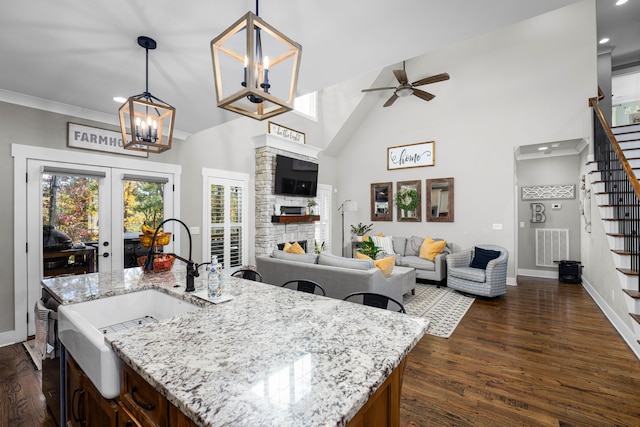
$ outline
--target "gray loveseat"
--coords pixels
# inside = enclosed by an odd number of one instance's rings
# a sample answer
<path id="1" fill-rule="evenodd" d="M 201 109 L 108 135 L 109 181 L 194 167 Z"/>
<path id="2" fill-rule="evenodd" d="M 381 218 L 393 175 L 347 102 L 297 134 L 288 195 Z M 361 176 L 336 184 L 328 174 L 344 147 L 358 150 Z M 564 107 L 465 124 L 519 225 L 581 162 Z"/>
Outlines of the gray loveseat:
<path id="1" fill-rule="evenodd" d="M 315 281 L 325 289 L 326 296 L 338 299 L 342 299 L 352 292 L 371 292 L 385 295 L 402 302 L 403 294 L 413 291 L 415 287 L 415 271 L 411 268 L 399 266 L 395 267 L 390 277 L 385 278 L 379 269 L 374 266 L 373 261 L 341 257 L 329 254 L 291 254 L 275 249 L 271 256 L 261 256 L 256 258 L 257 268 L 263 278 L 263 282 L 279 286 L 290 280 L 299 279 L 305 279 Z"/>

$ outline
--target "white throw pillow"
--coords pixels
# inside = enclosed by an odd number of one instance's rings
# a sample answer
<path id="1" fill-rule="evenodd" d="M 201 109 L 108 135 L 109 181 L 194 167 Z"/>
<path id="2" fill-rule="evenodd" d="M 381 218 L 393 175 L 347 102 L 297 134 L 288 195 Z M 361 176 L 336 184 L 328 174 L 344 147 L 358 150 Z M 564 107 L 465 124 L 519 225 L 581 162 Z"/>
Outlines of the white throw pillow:
<path id="1" fill-rule="evenodd" d="M 370 237 L 373 241 L 373 243 L 385 253 L 388 254 L 395 254 L 393 247 L 393 236 L 372 236 Z"/>

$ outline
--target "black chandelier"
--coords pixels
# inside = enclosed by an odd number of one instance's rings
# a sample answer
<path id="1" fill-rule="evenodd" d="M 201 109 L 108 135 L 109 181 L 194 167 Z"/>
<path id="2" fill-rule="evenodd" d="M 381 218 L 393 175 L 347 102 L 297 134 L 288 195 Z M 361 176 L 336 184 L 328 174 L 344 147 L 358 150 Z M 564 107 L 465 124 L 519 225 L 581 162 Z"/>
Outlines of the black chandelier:
<path id="1" fill-rule="evenodd" d="M 172 137 L 175 115 L 175 108 L 152 95 L 149 91 L 149 77 L 148 72 L 149 50 L 155 50 L 157 45 L 154 39 L 144 36 L 138 36 L 138 44 L 146 50 L 146 87 L 143 93 L 128 98 L 126 102 L 119 108 L 120 125 L 125 149 L 157 153 L 165 151 L 171 148 Z M 127 137 L 130 132 L 131 138 Z"/>

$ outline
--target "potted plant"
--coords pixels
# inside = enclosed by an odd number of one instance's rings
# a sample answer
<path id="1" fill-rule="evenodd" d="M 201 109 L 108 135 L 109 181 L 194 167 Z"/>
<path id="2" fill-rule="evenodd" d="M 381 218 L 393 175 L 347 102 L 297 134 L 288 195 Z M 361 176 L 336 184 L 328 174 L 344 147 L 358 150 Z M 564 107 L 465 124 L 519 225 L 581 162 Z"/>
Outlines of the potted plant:
<path id="1" fill-rule="evenodd" d="M 356 240 L 358 241 L 362 241 L 362 236 L 363 236 L 372 229 L 373 229 L 373 224 L 370 224 L 366 225 L 360 222 L 357 226 L 351 225 L 351 231 L 352 235 L 356 236 Z"/>
<path id="2" fill-rule="evenodd" d="M 307 205 L 309 209 L 308 208 L 309 212 L 310 215 L 314 215 L 314 211 L 313 207 L 317 205 L 317 203 L 315 199 L 308 199 Z"/>
<path id="3" fill-rule="evenodd" d="M 414 188 L 404 188 L 406 189 L 399 190 L 396 195 L 396 203 L 398 207 L 402 212 L 403 217 L 415 216 L 415 212 L 417 208 L 419 201 L 418 191 Z"/>
<path id="4" fill-rule="evenodd" d="M 326 251 L 326 245 L 324 241 L 319 246 L 318 241 L 315 241 L 315 253 L 318 254 L 322 253 L 322 252 Z"/>
<path id="5" fill-rule="evenodd" d="M 370 240 L 362 241 L 361 247 L 357 250 L 361 253 L 369 257 L 374 260 L 376 259 L 377 255 L 383 250 L 376 246 L 372 239 L 368 239 Z"/>

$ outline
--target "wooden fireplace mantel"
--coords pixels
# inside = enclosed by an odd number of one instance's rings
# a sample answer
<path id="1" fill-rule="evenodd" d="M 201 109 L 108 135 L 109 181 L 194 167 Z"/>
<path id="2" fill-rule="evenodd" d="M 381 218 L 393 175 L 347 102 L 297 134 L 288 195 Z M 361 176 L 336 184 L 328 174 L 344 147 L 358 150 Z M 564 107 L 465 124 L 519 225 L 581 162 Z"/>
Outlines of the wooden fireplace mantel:
<path id="1" fill-rule="evenodd" d="M 271 223 L 304 223 L 315 222 L 320 220 L 320 215 L 282 215 L 280 216 L 272 216 Z"/>

